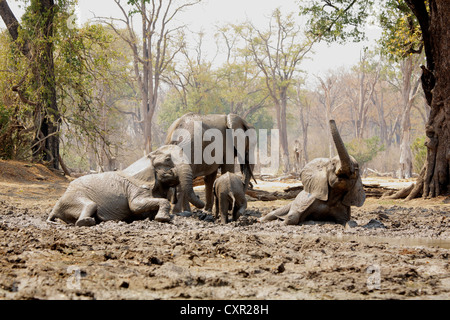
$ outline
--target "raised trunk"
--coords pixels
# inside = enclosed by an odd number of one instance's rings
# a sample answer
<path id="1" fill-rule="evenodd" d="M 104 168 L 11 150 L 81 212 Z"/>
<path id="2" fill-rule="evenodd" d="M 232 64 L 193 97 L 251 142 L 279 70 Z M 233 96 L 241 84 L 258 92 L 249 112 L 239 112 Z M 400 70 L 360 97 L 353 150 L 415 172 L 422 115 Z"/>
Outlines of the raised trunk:
<path id="1" fill-rule="evenodd" d="M 353 171 L 353 169 L 351 166 L 352 162 L 339 133 L 334 120 L 329 121 L 330 125 L 330 129 L 332 137 L 338 153 L 341 164 L 340 163 L 340 168 L 338 170 L 337 175 L 344 174 L 350 175 Z"/>

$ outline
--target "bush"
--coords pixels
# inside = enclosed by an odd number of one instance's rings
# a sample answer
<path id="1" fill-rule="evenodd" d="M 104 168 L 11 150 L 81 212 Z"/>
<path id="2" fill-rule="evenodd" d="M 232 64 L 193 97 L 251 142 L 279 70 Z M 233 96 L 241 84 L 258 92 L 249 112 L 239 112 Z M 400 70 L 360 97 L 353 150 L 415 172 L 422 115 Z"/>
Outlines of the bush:
<path id="1" fill-rule="evenodd" d="M 363 168 L 367 162 L 371 161 L 377 154 L 385 149 L 384 145 L 380 144 L 380 140 L 378 136 L 373 137 L 368 139 L 354 139 L 346 144 L 347 149 L 350 155 L 354 157 L 358 163 L 360 167 L 360 171 L 362 172 Z"/>
<path id="2" fill-rule="evenodd" d="M 417 139 L 412 143 L 411 148 L 411 149 L 413 156 L 413 170 L 416 172 L 420 172 L 426 160 L 427 153 L 427 149 L 425 145 L 425 141 L 426 137 L 422 135 L 422 137 L 415 138 Z"/>

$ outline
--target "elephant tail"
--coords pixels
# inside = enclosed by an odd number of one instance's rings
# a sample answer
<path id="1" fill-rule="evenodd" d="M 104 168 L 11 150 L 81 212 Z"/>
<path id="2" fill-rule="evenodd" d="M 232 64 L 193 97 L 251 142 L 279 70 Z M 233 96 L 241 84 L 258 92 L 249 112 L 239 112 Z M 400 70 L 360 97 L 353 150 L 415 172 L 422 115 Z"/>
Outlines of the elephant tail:
<path id="1" fill-rule="evenodd" d="M 265 222 L 274 220 L 279 219 L 284 219 L 284 215 L 285 217 L 288 213 L 291 207 L 292 203 L 290 203 L 269 213 L 261 218 L 261 222 Z"/>

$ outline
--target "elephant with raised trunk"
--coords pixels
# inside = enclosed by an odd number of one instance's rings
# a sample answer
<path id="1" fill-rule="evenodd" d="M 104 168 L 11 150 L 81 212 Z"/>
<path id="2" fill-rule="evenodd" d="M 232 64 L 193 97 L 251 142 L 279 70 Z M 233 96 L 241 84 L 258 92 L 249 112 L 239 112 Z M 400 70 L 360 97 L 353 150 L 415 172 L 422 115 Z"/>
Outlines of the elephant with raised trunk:
<path id="1" fill-rule="evenodd" d="M 332 221 L 343 224 L 350 220 L 351 214 L 350 206 L 362 206 L 365 200 L 365 195 L 357 161 L 351 156 L 348 153 L 338 131 L 334 120 L 330 120 L 330 129 L 338 154 L 338 155 L 330 159 L 324 158 L 317 158 L 308 163 L 302 170 L 300 175 L 304 188 L 291 203 L 267 214 L 260 220 L 267 221 L 281 219 L 288 225 L 295 225 L 307 220 Z"/>
<path id="2" fill-rule="evenodd" d="M 186 191 L 189 200 L 199 207 L 203 206 L 203 202 L 198 199 L 192 187 L 192 171 L 182 149 L 173 145 L 163 146 L 140 159 L 122 171 L 108 172 L 83 176 L 71 182 L 66 191 L 56 204 L 46 221 L 53 222 L 57 217 L 67 223 L 72 223 L 78 226 L 91 226 L 101 221 L 114 220 L 132 221 L 149 217 L 161 222 L 168 222 L 170 218 L 169 214 L 171 206 L 168 200 L 167 201 L 169 189 L 181 184 Z"/>
<path id="3" fill-rule="evenodd" d="M 169 128 L 166 140 L 166 144 L 172 144 L 177 145 L 183 148 L 191 162 L 192 173 L 194 178 L 203 176 L 205 184 L 206 211 L 212 211 L 213 203 L 213 185 L 217 175 L 219 168 L 222 174 L 229 172 L 234 172 L 235 163 L 235 159 L 239 158 L 240 168 L 244 176 L 244 185 L 246 190 L 253 175 L 254 162 L 250 160 L 254 153 L 256 134 L 254 127 L 239 116 L 235 114 L 217 114 L 201 115 L 192 113 L 188 113 L 176 120 Z M 177 202 L 174 207 L 173 212 L 190 211 L 190 207 L 186 195 L 186 191 L 180 185 L 177 195 Z M 205 151 L 211 151 L 212 162 L 202 157 Z M 236 132 L 236 136 L 232 135 Z"/>

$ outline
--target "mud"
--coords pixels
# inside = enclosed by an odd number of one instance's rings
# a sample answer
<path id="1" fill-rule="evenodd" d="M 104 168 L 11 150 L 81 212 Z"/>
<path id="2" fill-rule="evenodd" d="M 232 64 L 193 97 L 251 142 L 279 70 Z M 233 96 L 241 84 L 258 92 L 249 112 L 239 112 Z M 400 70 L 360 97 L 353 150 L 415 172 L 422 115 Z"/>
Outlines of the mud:
<path id="1" fill-rule="evenodd" d="M 450 207 L 448 198 L 405 202 L 394 200 L 385 201 L 369 198 L 363 207 L 353 209 L 353 221 L 345 226 L 310 221 L 298 226 L 284 226 L 281 222 L 259 223 L 258 217 L 290 201 L 287 200 L 268 201 L 249 201 L 247 213 L 237 221 L 224 225 L 215 222 L 210 215 L 197 211 L 190 215 L 174 215 L 171 223 L 164 224 L 148 220 L 138 221 L 129 224 L 122 222 L 105 222 L 90 228 L 47 224 L 44 220 L 69 182 L 48 171 L 25 177 L 12 174 L 7 176 L 4 169 L 0 179 L 0 299 L 392 299 L 450 299 L 450 267 L 449 263 L 450 243 Z M 31 169 L 18 163 L 19 171 Z"/>

